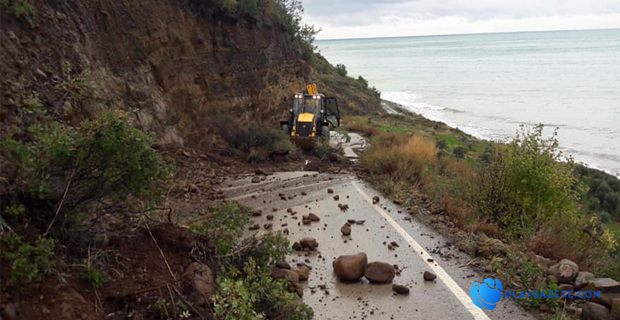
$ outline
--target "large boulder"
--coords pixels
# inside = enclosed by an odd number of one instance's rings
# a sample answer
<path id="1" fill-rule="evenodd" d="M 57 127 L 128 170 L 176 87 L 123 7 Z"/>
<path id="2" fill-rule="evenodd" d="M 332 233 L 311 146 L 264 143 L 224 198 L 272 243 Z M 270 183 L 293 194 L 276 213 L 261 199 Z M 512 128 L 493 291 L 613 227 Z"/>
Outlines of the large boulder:
<path id="1" fill-rule="evenodd" d="M 586 286 L 589 282 L 595 278 L 594 274 L 591 273 L 586 271 L 579 271 L 574 281 L 574 286 L 576 290 L 578 290 Z"/>
<path id="2" fill-rule="evenodd" d="M 596 303 L 590 302 L 586 302 L 583 308 L 582 315 L 582 320 L 610 320 L 610 311 L 604 306 Z"/>
<path id="3" fill-rule="evenodd" d="M 367 265 L 364 276 L 372 283 L 391 283 L 395 276 L 395 270 L 393 265 L 387 263 L 381 262 L 372 262 Z"/>
<path id="4" fill-rule="evenodd" d="M 602 297 L 598 298 L 593 298 L 592 301 L 603 304 L 608 307 L 611 307 L 613 299 L 620 299 L 620 283 L 610 278 L 597 278 L 590 281 L 583 290 L 600 291 Z"/>
<path id="5" fill-rule="evenodd" d="M 557 278 L 560 283 L 571 283 L 576 277 L 579 272 L 578 265 L 572 261 L 567 259 L 563 259 L 556 264 L 552 265 L 549 269 L 549 273 L 553 275 Z"/>
<path id="6" fill-rule="evenodd" d="M 345 281 L 357 281 L 363 277 L 365 273 L 367 264 L 367 257 L 365 253 L 360 253 L 353 255 L 343 255 L 338 257 L 333 263 L 333 268 L 335 273 L 340 280 Z"/>
<path id="7" fill-rule="evenodd" d="M 613 319 L 620 319 L 620 298 L 614 298 L 612 302 L 610 318 Z"/>
<path id="8" fill-rule="evenodd" d="M 507 246 L 500 239 L 490 238 L 483 233 L 480 233 L 478 236 L 476 250 L 477 255 L 489 258 L 493 256 L 506 254 L 507 250 Z"/>
<path id="9" fill-rule="evenodd" d="M 189 294 L 190 299 L 200 305 L 208 304 L 212 298 L 215 292 L 215 282 L 213 272 L 208 265 L 196 262 L 192 262 L 185 270 L 182 276 L 183 284 L 183 290 Z"/>

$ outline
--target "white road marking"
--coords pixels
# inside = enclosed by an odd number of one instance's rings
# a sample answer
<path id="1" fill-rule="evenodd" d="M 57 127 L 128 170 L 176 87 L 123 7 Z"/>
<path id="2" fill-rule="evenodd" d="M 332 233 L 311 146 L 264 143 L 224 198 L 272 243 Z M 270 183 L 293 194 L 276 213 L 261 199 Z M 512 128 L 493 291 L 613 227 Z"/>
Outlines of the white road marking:
<path id="1" fill-rule="evenodd" d="M 352 184 L 357 190 L 374 209 L 403 237 L 423 260 L 428 266 L 464 306 L 477 320 L 491 320 L 481 309 L 474 305 L 469 296 L 448 274 L 443 268 L 436 263 L 432 263 L 427 261 L 431 256 L 421 245 L 414 240 L 409 233 L 405 230 L 384 210 L 379 206 L 372 203 L 372 199 L 363 191 L 356 181 L 353 181 Z"/>

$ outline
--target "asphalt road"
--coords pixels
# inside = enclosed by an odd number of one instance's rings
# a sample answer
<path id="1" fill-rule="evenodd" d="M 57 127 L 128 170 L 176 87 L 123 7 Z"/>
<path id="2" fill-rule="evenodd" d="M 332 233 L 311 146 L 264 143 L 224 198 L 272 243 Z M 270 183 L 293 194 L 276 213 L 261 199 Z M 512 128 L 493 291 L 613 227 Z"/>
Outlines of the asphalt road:
<path id="1" fill-rule="evenodd" d="M 471 258 L 453 248 L 444 237 L 416 220 L 404 209 L 387 200 L 376 191 L 350 173 L 336 174 L 299 171 L 276 173 L 257 183 L 252 183 L 252 175 L 224 182 L 220 188 L 227 198 L 263 211 L 263 216 L 254 218 L 261 226 L 272 222 L 274 231 L 288 229 L 291 242 L 307 237 L 315 237 L 319 243 L 318 251 L 294 253 L 289 258 L 289 263 L 304 262 L 312 267 L 309 280 L 304 286 L 304 301 L 314 309 L 316 319 L 535 319 L 511 301 L 500 301 L 495 310 L 484 312 L 473 304 L 468 294 L 470 285 L 475 281 L 482 281 L 483 277 L 465 265 Z M 406 285 L 411 289 L 408 296 L 393 295 L 391 284 L 383 285 L 369 284 L 365 279 L 358 283 L 343 283 L 338 281 L 332 269 L 332 262 L 338 255 L 359 253 L 366 252 L 369 262 L 380 261 L 398 265 L 402 272 L 394 278 L 394 283 Z M 341 236 L 340 228 L 348 219 L 365 220 L 363 225 L 353 224 L 351 236 Z M 301 216 L 311 212 L 317 214 L 321 220 L 308 225 L 301 224 Z M 424 281 L 422 275 L 424 271 L 431 271 L 439 277 L 433 282 Z M 354 150 L 359 145 L 361 137 L 352 136 L 349 142 L 357 145 L 344 147 Z M 399 246 L 391 251 L 387 245 L 395 241 Z M 380 196 L 380 202 L 373 205 L 372 196 Z M 348 204 L 348 210 L 342 211 L 337 204 Z M 340 136 L 333 140 L 345 143 L 347 139 Z M 266 220 L 270 213 L 274 218 L 270 221 Z M 338 195 L 340 200 L 334 200 L 333 195 Z M 327 188 L 334 190 L 333 194 L 328 193 Z M 256 232 L 266 232 L 262 229 Z"/>

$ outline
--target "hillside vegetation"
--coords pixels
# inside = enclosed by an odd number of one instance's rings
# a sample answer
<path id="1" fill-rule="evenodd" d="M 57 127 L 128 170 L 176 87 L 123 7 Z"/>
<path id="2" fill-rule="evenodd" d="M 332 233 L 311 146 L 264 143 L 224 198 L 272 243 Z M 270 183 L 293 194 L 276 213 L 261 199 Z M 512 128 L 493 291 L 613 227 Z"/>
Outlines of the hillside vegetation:
<path id="1" fill-rule="evenodd" d="M 620 234 L 615 233 L 614 225 L 618 222 L 603 206 L 614 197 L 614 190 L 601 185 L 615 185 L 618 180 L 601 172 L 576 165 L 572 159 L 561 152 L 555 133 L 547 137 L 542 134 L 542 126 L 522 127 L 518 135 L 506 144 L 493 143 L 477 139 L 450 127 L 401 110 L 403 114 L 349 117 L 344 120 L 346 129 L 362 133 L 371 139 L 371 147 L 362 157 L 361 166 L 373 183 L 392 198 L 413 208 L 420 205 L 426 206 L 434 216 L 429 217 L 429 223 L 447 225 L 457 237 L 462 249 L 476 257 L 485 252 L 484 244 L 475 245 L 471 235 L 480 234 L 502 240 L 511 248 L 507 256 L 491 254 L 487 263 L 480 264 L 488 271 L 498 272 L 505 281 L 517 283 L 521 288 L 536 288 L 535 275 L 542 272 L 535 267 L 538 262 L 530 253 L 555 260 L 567 258 L 578 263 L 583 269 L 614 278 L 619 278 L 620 252 L 619 248 Z"/>
<path id="2" fill-rule="evenodd" d="M 53 313 L 62 318 L 99 319 L 103 317 L 124 318 L 311 319 L 312 311 L 299 300 L 299 292 L 271 276 L 271 270 L 288 252 L 290 246 L 282 234 L 266 233 L 262 237 L 242 238 L 252 211 L 233 203 L 221 202 L 212 187 L 228 173 L 249 170 L 256 163 L 272 165 L 298 159 L 300 152 L 278 128 L 278 121 L 286 115 L 292 94 L 303 89 L 308 81 L 319 81 L 323 93 L 340 97 L 343 112 L 363 114 L 380 110 L 379 97 L 367 85 L 339 73 L 313 50 L 314 28 L 301 23 L 302 4 L 295 0 L 155 0 L 82 2 L 78 1 L 0 0 L 0 134 L 0 316 L 7 319 L 39 319 Z M 322 146 L 314 157 L 338 159 L 331 148 Z"/>

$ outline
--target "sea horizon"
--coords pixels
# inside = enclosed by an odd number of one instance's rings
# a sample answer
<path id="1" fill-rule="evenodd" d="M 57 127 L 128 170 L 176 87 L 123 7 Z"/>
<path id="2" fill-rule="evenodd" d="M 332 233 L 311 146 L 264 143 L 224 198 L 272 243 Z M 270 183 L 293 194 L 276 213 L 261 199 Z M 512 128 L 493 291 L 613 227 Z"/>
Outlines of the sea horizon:
<path id="1" fill-rule="evenodd" d="M 529 30 L 507 31 L 485 32 L 458 33 L 432 34 L 415 35 L 393 36 L 365 37 L 341 38 L 323 38 L 325 39 L 318 38 L 314 41 L 323 42 L 333 41 L 350 40 L 372 40 L 391 39 L 410 38 L 433 37 L 465 36 L 474 35 L 483 35 L 506 34 L 533 33 L 569 32 L 590 31 L 599 31 L 620 30 L 620 28 L 614 27 L 612 28 L 570 29 L 546 30 Z"/>
<path id="2" fill-rule="evenodd" d="M 358 39 L 336 40 L 319 40 L 317 44 L 323 55 L 333 64 L 345 64 L 351 77 L 362 76 L 381 91 L 383 99 L 397 103 L 408 109 L 432 120 L 439 121 L 480 138 L 498 141 L 506 141 L 513 137 L 521 125 L 545 124 L 547 136 L 552 132 L 548 129 L 559 128 L 560 147 L 578 162 L 620 177 L 620 129 L 616 125 L 620 119 L 620 28 L 570 31 L 537 31 Z"/>

